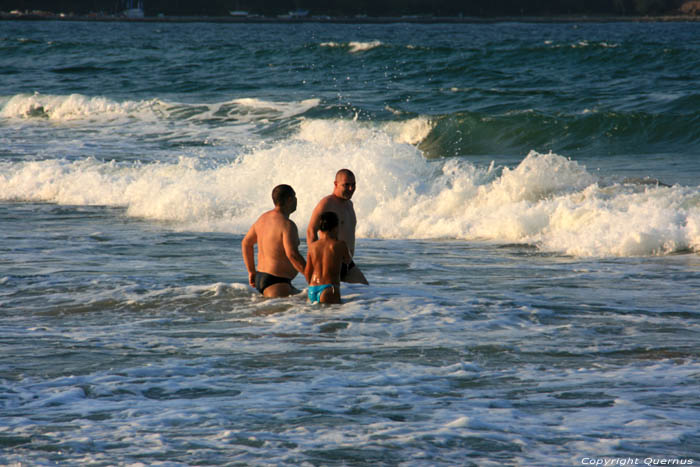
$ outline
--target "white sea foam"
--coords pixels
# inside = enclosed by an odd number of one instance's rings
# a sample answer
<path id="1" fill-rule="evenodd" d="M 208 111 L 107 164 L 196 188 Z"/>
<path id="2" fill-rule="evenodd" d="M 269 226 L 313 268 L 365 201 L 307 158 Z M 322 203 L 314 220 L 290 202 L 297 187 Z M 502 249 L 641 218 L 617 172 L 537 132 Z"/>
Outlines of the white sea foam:
<path id="1" fill-rule="evenodd" d="M 365 42 L 353 41 L 349 43 L 351 53 L 353 53 L 370 50 L 378 47 L 382 45 L 382 42 L 375 40 L 376 41 Z"/>
<path id="2" fill-rule="evenodd" d="M 320 44 L 322 47 L 326 47 L 337 48 L 347 47 L 350 53 L 356 53 L 370 50 L 379 47 L 384 44 L 380 41 L 376 40 L 367 42 L 363 41 L 351 41 L 347 43 L 340 43 L 332 41 L 328 42 L 324 42 Z"/>
<path id="3" fill-rule="evenodd" d="M 320 99 L 313 98 L 300 101 L 282 102 L 268 101 L 255 98 L 238 98 L 227 102 L 219 103 L 185 104 L 154 99 L 135 101 L 127 100 L 122 102 L 104 97 L 91 97 L 78 94 L 66 95 L 47 95 L 37 93 L 33 94 L 20 94 L 12 96 L 3 103 L 0 116 L 10 119 L 45 118 L 53 122 L 68 122 L 76 120 L 110 120 L 127 117 L 133 119 L 149 121 L 162 119 L 171 120 L 199 120 L 222 119 L 237 121 L 265 121 L 288 118 L 301 114 L 320 104 Z"/>
<path id="4" fill-rule="evenodd" d="M 398 122 L 391 122 L 384 125 L 383 130 L 392 136 L 398 143 L 406 143 L 416 145 L 423 141 L 435 126 L 428 118 L 420 117 L 408 121 Z"/>
<path id="5" fill-rule="evenodd" d="M 64 95 L 44 95 L 36 93 L 32 95 L 22 94 L 12 96 L 2 108 L 0 116 L 7 118 L 34 118 L 39 117 L 54 121 L 67 121 L 83 119 L 108 118 L 117 118 L 131 116 L 139 113 L 150 104 L 146 102 L 127 101 L 122 103 L 103 97 L 88 97 L 80 94 Z"/>
<path id="6" fill-rule="evenodd" d="M 266 101 L 254 98 L 241 98 L 231 101 L 242 109 L 249 110 L 259 118 L 262 116 L 267 116 L 272 119 L 277 119 L 290 118 L 294 116 L 299 115 L 319 105 L 320 99 L 315 98 L 307 99 L 297 102 L 280 102 Z"/>
<path id="7" fill-rule="evenodd" d="M 243 233 L 263 210 L 270 207 L 269 192 L 278 183 L 289 183 L 298 190 L 298 211 L 293 216 L 302 233 L 316 201 L 331 191 L 334 172 L 341 167 L 352 168 L 358 177 L 358 190 L 353 200 L 359 217 L 358 235 L 362 237 L 393 238 L 446 238 L 535 244 L 544 250 L 582 256 L 619 256 L 652 255 L 700 248 L 700 195 L 697 188 L 617 184 L 603 187 L 583 165 L 559 155 L 531 152 L 515 167 L 479 167 L 463 159 L 428 161 L 413 144 L 430 132 L 430 121 L 421 118 L 401 123 L 384 124 L 379 127 L 364 122 L 345 120 L 303 120 L 296 134 L 287 139 L 245 152 L 232 161 L 213 164 L 197 157 L 181 157 L 174 163 L 115 163 L 89 158 L 73 161 L 58 159 L 28 162 L 3 162 L 0 177 L 0 200 L 44 201 L 70 205 L 95 205 L 124 206 L 129 216 L 172 222 L 175 228 Z M 296 112 L 313 101 L 280 108 L 282 112 Z M 243 101 L 245 105 L 267 107 L 267 103 Z"/>

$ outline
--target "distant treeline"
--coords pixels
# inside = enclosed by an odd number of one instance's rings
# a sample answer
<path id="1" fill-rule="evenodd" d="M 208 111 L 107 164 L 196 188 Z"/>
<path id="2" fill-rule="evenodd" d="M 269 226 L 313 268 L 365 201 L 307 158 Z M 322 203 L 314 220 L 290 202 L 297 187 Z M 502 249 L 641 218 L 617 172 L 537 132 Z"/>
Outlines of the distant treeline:
<path id="1" fill-rule="evenodd" d="M 684 0 L 463 0 L 245 0 L 143 0 L 143 8 L 146 16 L 166 15 L 171 16 L 203 15 L 214 16 L 229 15 L 229 11 L 234 10 L 269 16 L 274 16 L 302 9 L 309 11 L 309 15 L 352 16 L 357 15 L 380 16 L 423 15 L 444 16 L 538 16 L 561 15 L 652 15 L 672 13 L 678 10 Z M 1 0 L 0 9 L 7 11 L 13 10 L 28 11 L 40 10 L 55 13 L 70 13 L 81 14 L 94 13 L 115 14 L 125 10 L 129 0 Z M 138 1 L 132 0 L 132 7 Z"/>

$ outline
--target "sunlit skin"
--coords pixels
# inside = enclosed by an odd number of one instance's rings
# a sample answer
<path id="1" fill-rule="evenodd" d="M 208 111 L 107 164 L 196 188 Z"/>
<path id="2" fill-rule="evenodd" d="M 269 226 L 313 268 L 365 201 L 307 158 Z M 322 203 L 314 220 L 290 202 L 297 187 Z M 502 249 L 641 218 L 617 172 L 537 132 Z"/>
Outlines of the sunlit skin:
<path id="1" fill-rule="evenodd" d="M 312 243 L 318 240 L 318 233 L 321 213 L 328 211 L 335 212 L 339 217 L 338 239 L 346 243 L 351 255 L 355 254 L 355 233 L 357 221 L 353 204 L 351 200 L 356 190 L 356 180 L 354 174 L 346 169 L 341 169 L 335 176 L 333 192 L 319 201 L 312 213 L 306 233 L 307 244 L 310 248 Z M 352 267 L 343 282 L 369 284 L 364 275 L 358 267 Z"/>
<path id="2" fill-rule="evenodd" d="M 337 226 L 328 232 L 320 231 L 318 240 L 309 245 L 306 268 L 304 272 L 307 282 L 312 286 L 324 284 L 333 284 L 333 287 L 325 289 L 320 296 L 320 303 L 340 303 L 340 276 L 341 262 L 349 263 L 352 259 L 348 249 L 346 243 L 337 239 L 339 228 Z"/>
<path id="3" fill-rule="evenodd" d="M 305 259 L 301 255 L 298 250 L 300 242 L 296 224 L 289 219 L 290 214 L 296 210 L 298 198 L 294 195 L 275 208 L 262 214 L 249 230 L 242 242 L 242 251 L 245 264 L 248 272 L 250 285 L 255 287 L 255 277 L 257 272 L 264 272 L 275 276 L 293 279 L 299 272 L 303 273 L 306 265 Z M 266 287 L 263 292 L 264 297 L 283 297 L 298 292 L 288 283 L 278 283 Z M 256 267 L 254 255 L 254 244 L 258 244 L 258 262 Z"/>

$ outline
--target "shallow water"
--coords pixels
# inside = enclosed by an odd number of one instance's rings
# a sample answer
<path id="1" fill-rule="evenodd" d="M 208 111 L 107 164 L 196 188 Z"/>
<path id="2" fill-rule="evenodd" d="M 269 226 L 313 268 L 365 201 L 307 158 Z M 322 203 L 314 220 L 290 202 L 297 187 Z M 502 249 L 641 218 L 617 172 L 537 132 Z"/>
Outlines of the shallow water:
<path id="1" fill-rule="evenodd" d="M 0 23 L 0 63 L 6 71 L 0 106 L 0 341 L 6 357 L 0 364 L 0 462 L 12 465 L 583 465 L 592 459 L 700 461 L 698 420 L 700 241 L 699 133 L 696 82 L 700 53 L 694 24 L 340 26 L 35 23 Z M 292 216 L 303 234 L 314 203 L 331 190 L 333 172 L 347 166 L 357 173 L 358 262 L 372 286 L 342 285 L 343 305 L 309 305 L 303 295 L 266 301 L 249 287 L 239 248 L 244 232 L 269 203 L 269 190 L 278 183 L 290 183 L 298 192 L 299 208 Z"/>

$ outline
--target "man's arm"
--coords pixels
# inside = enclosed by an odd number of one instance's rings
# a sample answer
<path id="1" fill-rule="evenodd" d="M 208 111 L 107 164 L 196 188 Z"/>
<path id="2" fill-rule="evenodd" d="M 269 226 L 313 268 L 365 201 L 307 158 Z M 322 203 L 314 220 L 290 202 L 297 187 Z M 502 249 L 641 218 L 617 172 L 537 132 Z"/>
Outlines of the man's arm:
<path id="1" fill-rule="evenodd" d="M 283 234 L 283 244 L 286 255 L 296 270 L 301 273 L 304 274 L 306 266 L 306 262 L 302 255 L 299 252 L 298 248 L 300 243 L 297 228 L 295 223 L 290 220 L 287 228 Z"/>
<path id="2" fill-rule="evenodd" d="M 317 232 L 318 232 L 320 221 L 320 215 L 324 210 L 327 204 L 326 202 L 326 198 L 323 198 L 317 205 L 313 211 L 307 228 L 306 235 L 306 239 L 307 245 L 309 245 L 317 240 L 318 240 Z"/>
<path id="3" fill-rule="evenodd" d="M 342 261 L 343 263 L 348 264 L 353 260 L 346 242 L 345 241 L 341 241 L 341 248 L 343 252 L 343 256 Z"/>
<path id="4" fill-rule="evenodd" d="M 369 283 L 364 275 L 358 266 L 354 265 L 353 267 L 349 269 L 345 278 L 343 281 L 349 283 L 359 283 L 369 285 Z M 352 261 L 351 253 L 348 247 L 346 242 L 342 241 L 342 246 L 345 250 L 343 255 L 344 259 L 342 261 L 349 265 Z"/>
<path id="5" fill-rule="evenodd" d="M 366 285 L 370 285 L 368 281 L 362 272 L 359 267 L 355 266 L 348 271 L 347 275 L 343 281 L 347 283 L 358 283 Z"/>
<path id="6" fill-rule="evenodd" d="M 254 287 L 255 285 L 255 273 L 256 275 L 254 252 L 254 246 L 257 242 L 257 235 L 254 224 L 250 229 L 241 242 L 242 253 L 244 261 L 249 277 L 249 284 Z"/>

